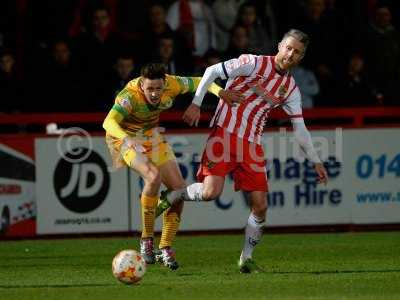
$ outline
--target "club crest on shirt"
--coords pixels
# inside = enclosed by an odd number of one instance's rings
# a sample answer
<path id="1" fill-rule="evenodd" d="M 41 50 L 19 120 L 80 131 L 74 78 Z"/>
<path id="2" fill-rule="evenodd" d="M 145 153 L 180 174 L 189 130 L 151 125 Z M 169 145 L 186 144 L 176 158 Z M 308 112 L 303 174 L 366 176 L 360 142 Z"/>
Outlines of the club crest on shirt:
<path id="1" fill-rule="evenodd" d="M 131 111 L 132 107 L 130 102 L 128 98 L 122 98 L 124 99 L 120 100 L 120 105 L 124 108 L 129 111 Z"/>
<path id="2" fill-rule="evenodd" d="M 208 169 L 212 169 L 216 164 L 216 163 L 210 160 L 207 160 L 206 165 Z"/>
<path id="3" fill-rule="evenodd" d="M 278 93 L 279 97 L 283 98 L 286 94 L 288 90 L 287 89 L 284 85 L 281 85 L 278 90 Z"/>

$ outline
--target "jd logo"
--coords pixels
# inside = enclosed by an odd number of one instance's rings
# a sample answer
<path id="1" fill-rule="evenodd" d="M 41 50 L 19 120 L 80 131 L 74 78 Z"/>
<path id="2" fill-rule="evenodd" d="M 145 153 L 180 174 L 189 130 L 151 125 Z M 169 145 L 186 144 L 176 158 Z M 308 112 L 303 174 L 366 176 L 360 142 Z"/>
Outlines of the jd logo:
<path id="1" fill-rule="evenodd" d="M 58 198 L 63 206 L 72 211 L 78 213 L 86 213 L 94 210 L 102 204 L 108 194 L 110 183 L 110 179 L 106 164 L 102 158 L 95 152 L 86 148 L 76 148 L 64 154 L 64 158 L 60 159 L 55 169 L 53 181 L 55 191 Z M 87 156 L 82 162 L 77 158 Z M 72 159 L 79 162 L 75 163 L 71 163 Z M 89 155 L 87 151 L 91 151 Z"/>

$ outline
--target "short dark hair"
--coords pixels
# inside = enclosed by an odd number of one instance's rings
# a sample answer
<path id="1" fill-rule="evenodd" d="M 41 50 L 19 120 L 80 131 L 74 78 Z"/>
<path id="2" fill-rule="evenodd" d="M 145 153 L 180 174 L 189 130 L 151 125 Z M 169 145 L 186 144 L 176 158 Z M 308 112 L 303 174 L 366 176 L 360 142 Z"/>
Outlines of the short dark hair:
<path id="1" fill-rule="evenodd" d="M 296 29 L 290 29 L 289 31 L 285 33 L 282 39 L 283 40 L 289 37 L 292 37 L 304 44 L 305 50 L 308 46 L 310 39 L 308 35 L 300 30 Z"/>
<path id="2" fill-rule="evenodd" d="M 164 64 L 158 63 L 151 63 L 144 65 L 141 69 L 141 76 L 144 78 L 153 80 L 154 79 L 165 79 L 166 73 L 166 68 Z"/>

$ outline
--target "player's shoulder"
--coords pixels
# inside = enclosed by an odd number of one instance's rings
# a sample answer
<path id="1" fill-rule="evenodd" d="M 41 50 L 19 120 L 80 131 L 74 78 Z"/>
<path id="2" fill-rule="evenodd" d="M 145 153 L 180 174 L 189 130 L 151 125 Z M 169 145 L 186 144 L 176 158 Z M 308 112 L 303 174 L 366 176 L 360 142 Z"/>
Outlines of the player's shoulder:
<path id="1" fill-rule="evenodd" d="M 257 55 L 251 54 L 242 54 L 238 57 L 234 58 L 228 60 L 223 63 L 223 69 L 224 67 L 227 74 L 231 74 L 239 71 L 239 70 L 244 72 L 245 73 L 250 74 L 252 70 L 254 70 L 255 66 L 257 62 Z"/>
<path id="2" fill-rule="evenodd" d="M 176 75 L 166 74 L 165 76 L 165 80 L 167 84 L 174 83 L 178 83 L 181 77 Z"/>
<path id="3" fill-rule="evenodd" d="M 254 67 L 263 65 L 272 64 L 273 64 L 274 58 L 274 56 L 263 55 L 249 54 L 243 54 L 239 56 L 238 60 L 240 65 L 250 65 Z"/>
<path id="4" fill-rule="evenodd" d="M 131 91 L 135 91 L 140 89 L 140 83 L 141 77 L 136 77 L 131 80 L 126 84 L 125 88 Z"/>
<path id="5" fill-rule="evenodd" d="M 259 55 L 251 54 L 241 54 L 238 58 L 238 59 L 242 65 L 249 64 L 255 64 L 257 61 L 257 57 L 259 57 Z"/>
<path id="6" fill-rule="evenodd" d="M 165 81 L 165 87 L 166 89 L 175 90 L 180 90 L 180 88 L 182 84 L 186 79 L 187 81 L 186 77 L 179 76 L 175 75 L 166 74 Z"/>
<path id="7" fill-rule="evenodd" d="M 136 100 L 140 98 L 140 78 L 134 78 L 126 84 L 124 88 L 117 94 L 117 100 L 120 99 L 126 99 L 133 103 L 133 102 L 138 101 Z"/>

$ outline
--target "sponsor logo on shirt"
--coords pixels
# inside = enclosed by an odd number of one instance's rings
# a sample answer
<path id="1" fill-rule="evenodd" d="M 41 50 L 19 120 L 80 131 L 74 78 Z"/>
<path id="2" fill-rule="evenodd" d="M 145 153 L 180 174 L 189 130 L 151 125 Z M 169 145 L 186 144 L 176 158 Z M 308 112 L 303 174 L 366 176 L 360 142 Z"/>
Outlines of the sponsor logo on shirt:
<path id="1" fill-rule="evenodd" d="M 180 79 L 183 85 L 187 87 L 188 85 L 189 87 L 189 82 L 188 78 L 184 77 L 183 77 L 178 78 Z"/>
<path id="2" fill-rule="evenodd" d="M 279 97 L 283 98 L 286 94 L 288 90 L 287 89 L 284 85 L 281 85 L 278 90 L 278 93 Z"/>

